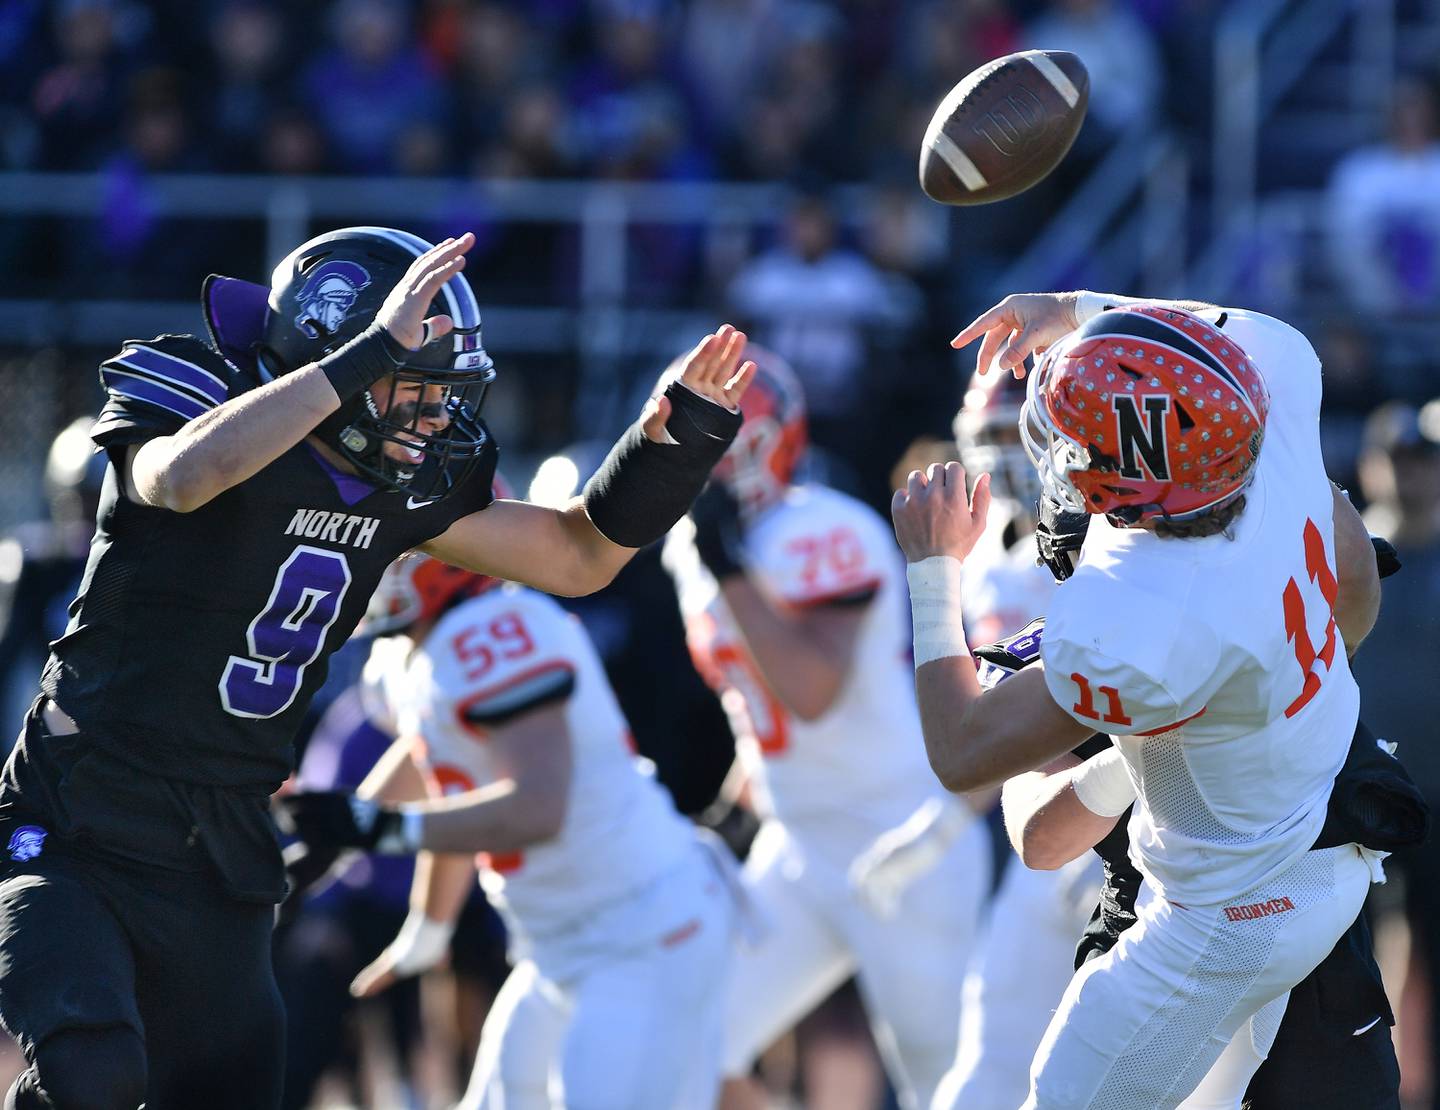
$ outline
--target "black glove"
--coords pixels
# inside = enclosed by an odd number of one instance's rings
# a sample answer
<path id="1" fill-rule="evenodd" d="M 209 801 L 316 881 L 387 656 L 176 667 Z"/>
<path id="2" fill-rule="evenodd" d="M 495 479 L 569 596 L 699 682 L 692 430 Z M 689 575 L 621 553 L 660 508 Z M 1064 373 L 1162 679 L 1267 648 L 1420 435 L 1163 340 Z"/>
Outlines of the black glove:
<path id="1" fill-rule="evenodd" d="M 1067 509 L 1055 500 L 1042 495 L 1036 504 L 1037 524 L 1035 536 L 1039 563 L 1047 567 L 1058 582 L 1063 582 L 1073 574 L 1076 557 L 1082 546 L 1089 524 L 1090 514 Z"/>
<path id="2" fill-rule="evenodd" d="M 993 643 L 974 648 L 973 655 L 984 661 L 992 663 L 1009 673 L 1013 674 L 1039 660 L 1045 620 L 1043 616 L 1032 620 L 1021 629 Z"/>
<path id="3" fill-rule="evenodd" d="M 741 554 L 743 547 L 739 505 L 731 492 L 722 483 L 712 480 L 704 489 L 691 507 L 690 515 L 695 526 L 695 544 L 701 561 L 719 582 L 729 575 L 743 573 L 744 568 Z"/>
<path id="4" fill-rule="evenodd" d="M 1403 565 L 1394 546 L 1388 541 L 1378 536 L 1371 535 L 1370 539 L 1375 551 L 1376 564 L 1379 577 L 1383 579 L 1396 573 Z"/>
<path id="5" fill-rule="evenodd" d="M 352 848 L 385 854 L 410 854 L 419 848 L 407 843 L 402 815 L 398 812 L 340 791 L 302 791 L 278 797 L 273 803 L 277 823 L 283 832 L 297 838 L 315 853 Z"/>
<path id="6" fill-rule="evenodd" d="M 286 895 L 277 908 L 276 924 L 283 926 L 294 920 L 303 904 L 308 890 L 328 877 L 343 853 L 341 849 L 334 847 L 313 847 L 301 841 L 295 841 L 284 850 L 284 859 L 287 883 Z"/>

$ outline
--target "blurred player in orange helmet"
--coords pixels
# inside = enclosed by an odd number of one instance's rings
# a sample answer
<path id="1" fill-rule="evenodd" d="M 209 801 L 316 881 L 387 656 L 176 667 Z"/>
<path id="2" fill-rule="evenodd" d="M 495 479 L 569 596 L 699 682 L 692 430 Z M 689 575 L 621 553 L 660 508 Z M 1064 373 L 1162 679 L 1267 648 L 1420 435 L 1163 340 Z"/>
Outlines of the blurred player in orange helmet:
<path id="1" fill-rule="evenodd" d="M 752 350 L 758 369 L 743 402 L 745 437 L 728 453 L 690 524 L 678 524 L 667 542 L 664 560 L 674 576 L 696 667 L 721 694 L 763 823 L 745 867 L 745 885 L 770 931 L 756 944 L 741 949 L 730 981 L 726 1025 L 726 1075 L 745 1077 L 757 1055 L 854 973 L 882 1053 L 905 1107 L 926 1106 L 952 1057 L 966 954 L 988 880 L 988 837 L 968 811 L 950 815 L 959 826 L 937 863 L 877 913 L 857 899 L 849 875 L 853 862 L 927 805 L 941 805 L 945 798 L 925 766 L 906 654 L 901 560 L 882 518 L 854 498 L 800 479 L 797 467 L 805 436 L 803 396 L 788 366 L 771 353 Z"/>
<path id="2" fill-rule="evenodd" d="M 756 514 L 778 501 L 794 482 L 798 466 L 809 442 L 804 399 L 800 382 L 788 365 L 776 355 L 751 346 L 752 355 L 761 351 L 763 387 L 742 400 L 741 409 L 745 419 L 734 443 L 714 469 L 711 477 L 728 488 L 747 514 Z"/>
<path id="3" fill-rule="evenodd" d="M 633 749 L 630 733 L 595 650 L 579 622 L 542 594 L 412 553 L 391 565 L 373 599 L 366 625 L 379 636 L 365 670 L 363 688 L 370 718 L 398 739 L 358 794 L 427 818 L 408 917 L 394 941 L 354 982 L 355 994 L 373 995 L 400 977 L 421 973 L 442 960 L 478 867 L 481 885 L 508 924 L 514 968 L 485 1020 L 472 1079 L 462 1105 L 535 1108 L 606 1103 L 659 1110 L 713 1102 L 719 1086 L 721 998 L 730 955 L 732 910 L 724 859 L 703 845 Z"/>

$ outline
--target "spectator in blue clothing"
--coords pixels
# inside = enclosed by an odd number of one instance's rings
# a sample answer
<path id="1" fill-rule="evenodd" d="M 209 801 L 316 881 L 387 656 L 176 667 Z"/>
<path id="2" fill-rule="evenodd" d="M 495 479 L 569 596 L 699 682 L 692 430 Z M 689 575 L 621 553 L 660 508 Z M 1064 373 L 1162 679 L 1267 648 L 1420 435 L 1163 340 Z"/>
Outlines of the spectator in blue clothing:
<path id="1" fill-rule="evenodd" d="M 437 128 L 443 121 L 443 98 L 439 79 L 431 60 L 414 46 L 409 33 L 406 7 L 395 0 L 342 0 L 334 7 L 331 24 L 335 43 L 311 64 L 303 83 L 305 102 L 318 119 L 339 169 L 350 173 L 383 174 L 400 168 L 405 141 L 417 129 Z"/>

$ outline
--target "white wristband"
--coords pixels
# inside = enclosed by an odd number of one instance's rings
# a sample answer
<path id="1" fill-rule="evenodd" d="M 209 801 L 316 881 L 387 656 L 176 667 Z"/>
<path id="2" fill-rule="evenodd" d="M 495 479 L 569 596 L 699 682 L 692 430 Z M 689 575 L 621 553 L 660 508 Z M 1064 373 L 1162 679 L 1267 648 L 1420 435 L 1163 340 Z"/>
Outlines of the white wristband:
<path id="1" fill-rule="evenodd" d="M 1136 793 L 1121 753 L 1117 748 L 1112 747 L 1083 763 L 1073 771 L 1071 781 L 1076 797 L 1086 808 L 1098 816 L 1111 817 L 1119 816 L 1136 800 Z"/>
<path id="2" fill-rule="evenodd" d="M 1082 325 L 1095 316 L 1111 308 L 1130 304 L 1145 303 L 1142 299 L 1121 296 L 1113 294 L 1081 290 L 1077 295 L 1075 314 L 1077 326 Z"/>
<path id="3" fill-rule="evenodd" d="M 412 976 L 436 966 L 447 952 L 454 930 L 454 924 L 432 920 L 423 914 L 412 910 L 405 920 L 390 947 L 395 960 L 395 972 L 402 976 Z"/>
<path id="4" fill-rule="evenodd" d="M 964 636 L 960 599 L 962 568 L 961 561 L 951 556 L 933 556 L 907 565 L 907 575 L 911 602 L 914 645 L 914 663 L 916 668 L 935 659 L 970 654 Z"/>

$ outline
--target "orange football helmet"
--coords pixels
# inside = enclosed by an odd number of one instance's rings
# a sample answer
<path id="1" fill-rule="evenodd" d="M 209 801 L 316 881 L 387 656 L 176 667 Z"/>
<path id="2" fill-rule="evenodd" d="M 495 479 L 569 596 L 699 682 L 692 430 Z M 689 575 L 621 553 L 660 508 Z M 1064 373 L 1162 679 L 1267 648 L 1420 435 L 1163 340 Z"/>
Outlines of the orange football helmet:
<path id="1" fill-rule="evenodd" d="M 746 347 L 746 357 L 756 363 L 756 372 L 740 403 L 744 421 L 733 443 L 712 472 L 712 478 L 726 485 L 748 514 L 758 511 L 778 500 L 793 481 L 800 460 L 809 442 L 803 391 L 796 374 L 782 357 L 753 343 Z"/>
<path id="2" fill-rule="evenodd" d="M 384 636 L 402 633 L 418 622 L 433 620 L 461 601 L 477 595 L 501 582 L 499 578 L 463 569 L 417 551 L 404 554 L 386 568 L 368 606 L 360 631 L 369 635 Z M 496 498 L 512 498 L 510 486 L 497 474 L 492 484 Z"/>
<path id="3" fill-rule="evenodd" d="M 1046 492 L 1070 508 L 1107 516 L 1118 526 L 1132 526 L 1157 517 L 1180 521 L 1217 508 L 1239 495 L 1251 481 L 1263 440 L 1270 399 L 1262 375 L 1242 349 L 1216 325 L 1190 313 L 1156 305 L 1136 305 L 1100 313 L 1050 348 L 1029 378 L 1021 428 L 1022 438 Z"/>

